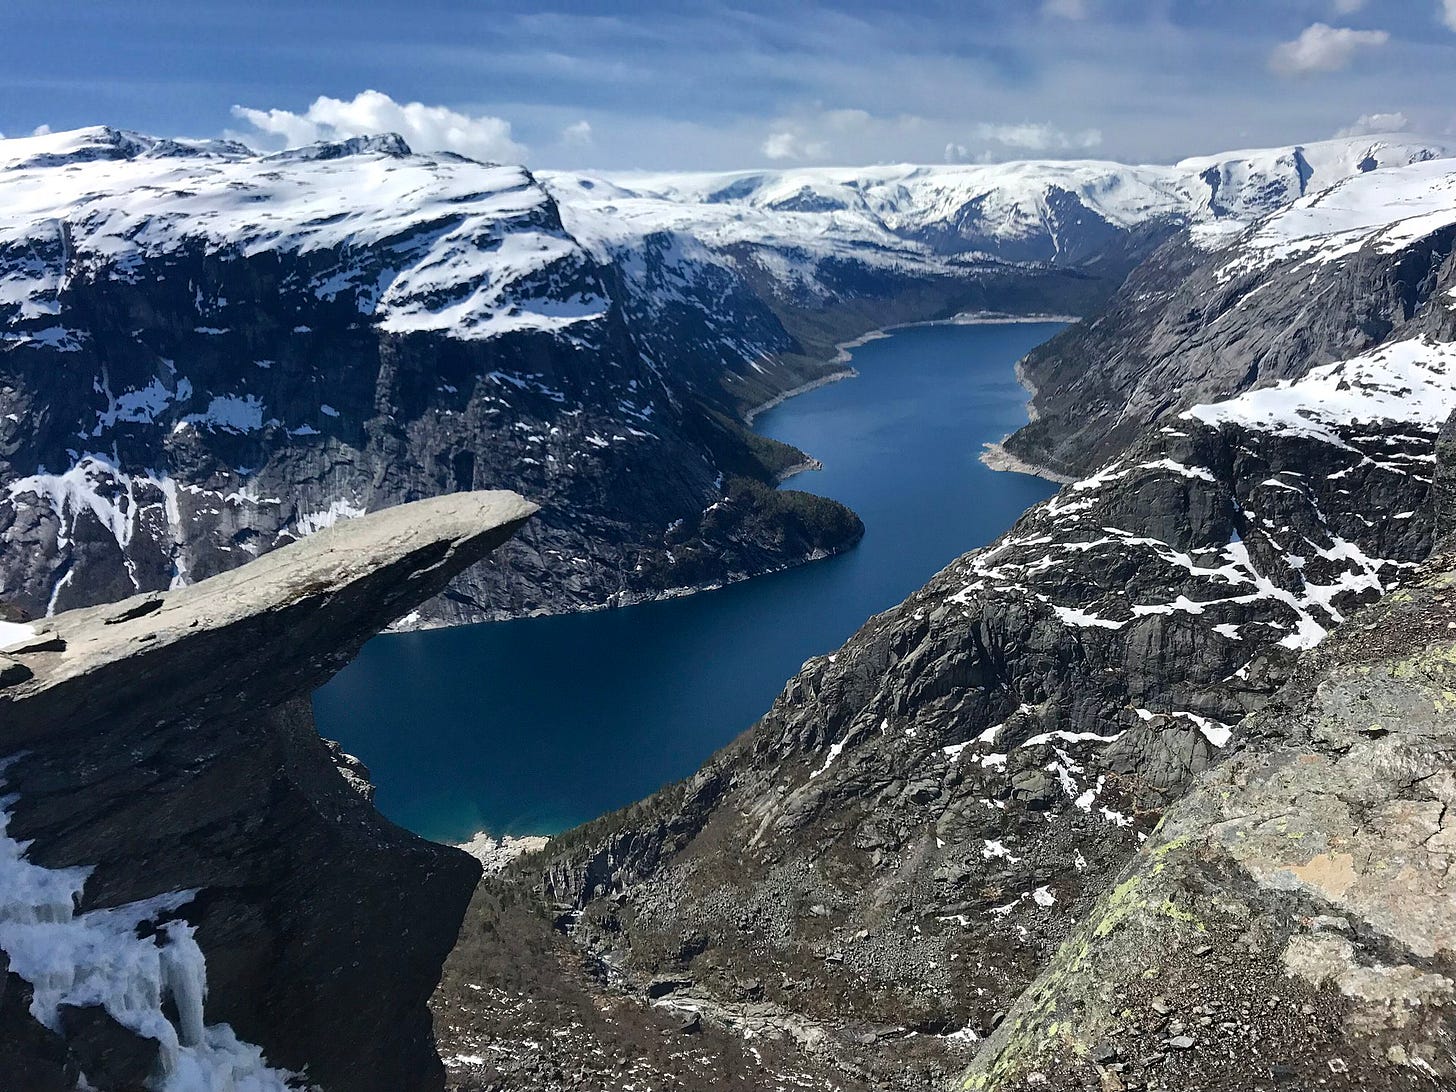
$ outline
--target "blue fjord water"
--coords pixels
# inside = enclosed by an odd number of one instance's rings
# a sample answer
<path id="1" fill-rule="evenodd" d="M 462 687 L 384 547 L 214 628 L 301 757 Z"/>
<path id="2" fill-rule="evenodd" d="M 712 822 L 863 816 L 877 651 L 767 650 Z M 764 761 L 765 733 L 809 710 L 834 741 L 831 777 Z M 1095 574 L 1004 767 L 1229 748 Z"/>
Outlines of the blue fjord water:
<path id="1" fill-rule="evenodd" d="M 1061 328 L 1052 322 L 1001 325 L 935 325 L 903 329 L 853 351 L 858 377 L 804 393 L 759 416 L 754 427 L 822 459 L 824 470 L 794 477 L 787 486 L 835 498 L 859 512 L 867 528 L 862 544 L 844 555 L 712 592 L 624 609 L 378 637 L 314 699 L 319 730 L 370 765 L 383 814 L 426 837 L 458 842 L 483 829 L 495 835 L 554 833 L 645 796 L 688 773 L 755 721 L 807 657 L 834 650 L 873 614 L 897 603 L 958 555 L 993 539 L 1054 487 L 1032 476 L 988 471 L 977 459 L 983 447 L 1025 422 L 1025 394 L 1014 380 L 1013 362 Z"/>

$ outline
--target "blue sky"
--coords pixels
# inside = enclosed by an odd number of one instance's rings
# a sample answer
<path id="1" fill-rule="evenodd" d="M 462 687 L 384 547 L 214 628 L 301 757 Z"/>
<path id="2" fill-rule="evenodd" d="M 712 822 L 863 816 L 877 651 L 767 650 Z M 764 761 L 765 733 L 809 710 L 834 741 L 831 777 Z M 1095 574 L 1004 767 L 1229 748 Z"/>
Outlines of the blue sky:
<path id="1" fill-rule="evenodd" d="M 1231 148 L 1316 140 L 1344 131 L 1394 127 L 1456 139 L 1456 0 L 962 0 L 958 2 L 566 3 L 536 8 L 478 0 L 236 0 L 6 0 L 4 66 L 0 70 L 0 131 L 9 135 L 103 123 L 168 135 L 233 135 L 261 148 L 376 128 L 398 128 L 420 151 L 439 146 L 540 167 L 705 168 L 1087 156 L 1151 162 Z"/>

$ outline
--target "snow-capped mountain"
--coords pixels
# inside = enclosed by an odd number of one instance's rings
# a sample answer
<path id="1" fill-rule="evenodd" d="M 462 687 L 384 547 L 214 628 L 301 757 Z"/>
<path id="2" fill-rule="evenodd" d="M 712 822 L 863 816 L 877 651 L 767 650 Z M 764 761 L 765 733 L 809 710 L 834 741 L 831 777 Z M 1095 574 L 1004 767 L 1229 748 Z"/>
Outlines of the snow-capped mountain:
<path id="1" fill-rule="evenodd" d="M 548 502 L 547 514 L 497 568 L 468 575 L 425 621 L 599 605 L 780 567 L 854 540 L 858 521 L 833 503 L 804 500 L 809 531 L 754 542 L 740 527 L 747 514 L 776 504 L 769 486 L 798 453 L 748 441 L 734 414 L 825 370 L 818 362 L 763 364 L 795 342 L 743 281 L 674 247 L 660 262 L 648 245 L 631 267 L 602 263 L 563 228 L 557 203 L 524 169 L 411 153 L 396 136 L 359 139 L 263 157 L 234 144 L 164 141 L 105 128 L 0 143 L 0 588 L 10 603 L 31 615 L 198 579 L 349 516 L 420 496 L 510 483 Z M 633 282 L 666 264 L 683 294 L 674 308 L 653 293 L 658 322 L 633 322 L 644 303 Z"/>
<path id="2" fill-rule="evenodd" d="M 1452 253 L 1456 230 L 1456 162 L 1438 159 L 1345 179 L 1239 231 L 1195 231 L 1191 241 L 1174 240 L 1134 273 L 1105 310 L 1034 352 L 1020 366 L 1036 392 L 1037 419 L 1007 443 L 1014 454 L 1069 475 L 1091 470 L 1149 424 L 1197 402 L 1217 403 L 1250 388 L 1299 379 L 1313 367 L 1354 359 L 1384 344 L 1430 336 L 1443 343 L 1456 336 L 1456 281 Z"/>
<path id="3" fill-rule="evenodd" d="M 98 127 L 0 143 L 0 596 L 29 615 L 198 579 L 352 514 L 470 486 L 511 486 L 545 502 L 544 515 L 488 568 L 470 573 L 418 620 L 455 620 L 594 606 L 739 578 L 844 546 L 858 534 L 853 516 L 831 504 L 772 494 L 775 477 L 803 456 L 746 437 L 743 410 L 833 371 L 834 343 L 888 323 L 945 317 L 961 310 L 1079 314 L 1104 300 L 1134 261 L 1184 224 L 1207 225 L 1212 236 L 1340 178 L 1443 155 L 1441 145 L 1393 137 L 1236 154 L 1165 167 L 1053 163 L 596 178 L 485 164 L 448 154 L 418 155 L 388 134 L 263 156 L 233 142 L 168 140 Z M 758 536 L 749 515 L 786 504 L 809 505 L 808 534 Z"/>
<path id="4" fill-rule="evenodd" d="M 811 260 L 936 263 L 972 256 L 1078 265 L 1103 261 L 1121 238 L 1136 235 L 1154 225 L 1243 225 L 1346 178 L 1381 168 L 1444 158 L 1453 150 L 1443 143 L 1393 136 L 1329 141 L 1285 149 L 1243 151 L 1186 160 L 1172 166 L 1130 166 L 1111 162 L 1043 161 L 987 165 L 897 166 L 694 174 L 623 174 L 602 178 L 543 171 L 542 181 L 559 199 L 572 232 L 584 240 L 621 241 L 659 230 L 685 233 L 721 251 L 741 246 L 775 249 L 785 256 L 776 266 L 781 275 L 807 274 Z"/>
<path id="5" fill-rule="evenodd" d="M 1229 255 L 1217 274 L 1225 282 L 1249 271 L 1264 270 L 1281 263 L 1301 260 L 1312 268 L 1342 261 L 1368 247 L 1378 254 L 1391 255 L 1456 222 L 1456 175 L 1449 162 L 1440 159 L 1413 164 L 1375 179 L 1356 175 L 1297 200 L 1278 215 L 1269 217 L 1229 249 Z"/>
<path id="6" fill-rule="evenodd" d="M 582 247 L 563 230 L 549 197 L 522 167 L 485 165 L 451 156 L 414 157 L 400 138 L 387 135 L 260 156 L 232 142 L 176 142 L 102 128 L 0 142 L 0 248 L 27 251 L 29 262 L 7 261 L 0 285 L 0 311 L 9 326 L 51 319 L 57 323 L 29 332 L 8 330 L 11 340 L 40 339 L 64 350 L 91 335 L 64 327 L 63 291 L 72 279 L 99 272 L 117 281 L 144 276 L 144 264 L 192 250 L 250 258 L 269 252 L 299 262 L 294 289 L 324 303 L 342 300 L 392 333 L 439 331 L 460 339 L 479 339 L 519 331 L 569 332 L 573 326 L 604 317 L 608 302 Z M 199 325 L 225 326 L 235 302 L 207 294 L 198 286 L 195 301 Z"/>

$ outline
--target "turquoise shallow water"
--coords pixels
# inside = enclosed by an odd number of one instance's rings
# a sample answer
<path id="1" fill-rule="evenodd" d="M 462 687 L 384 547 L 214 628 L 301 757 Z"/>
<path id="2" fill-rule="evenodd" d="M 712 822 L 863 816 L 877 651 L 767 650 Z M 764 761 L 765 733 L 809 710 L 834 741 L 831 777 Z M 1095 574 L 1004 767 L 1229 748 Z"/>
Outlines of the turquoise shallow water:
<path id="1" fill-rule="evenodd" d="M 822 459 L 824 470 L 794 477 L 788 486 L 836 498 L 859 512 L 867 527 L 863 543 L 845 555 L 709 593 L 618 610 L 378 637 L 314 699 L 319 730 L 370 765 L 383 814 L 426 837 L 460 842 L 480 830 L 501 834 L 553 833 L 633 801 L 690 772 L 760 716 L 805 659 L 836 648 L 873 614 L 894 605 L 958 555 L 993 539 L 1055 487 L 1034 477 L 989 471 L 977 460 L 984 442 L 997 440 L 1025 421 L 1025 394 L 1014 380 L 1013 362 L 1061 328 L 1057 323 L 976 326 L 939 325 L 904 329 L 853 351 L 858 377 L 806 392 L 759 416 L 755 428 Z"/>

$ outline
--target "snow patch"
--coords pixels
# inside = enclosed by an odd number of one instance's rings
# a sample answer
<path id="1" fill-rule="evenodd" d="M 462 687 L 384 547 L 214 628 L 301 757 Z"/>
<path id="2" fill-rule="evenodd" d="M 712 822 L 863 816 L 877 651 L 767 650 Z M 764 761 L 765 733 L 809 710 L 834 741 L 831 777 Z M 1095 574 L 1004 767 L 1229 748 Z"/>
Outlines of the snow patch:
<path id="1" fill-rule="evenodd" d="M 34 627 L 24 624 L 0 620 L 0 653 L 28 642 L 36 637 L 37 633 Z"/>
<path id="2" fill-rule="evenodd" d="M 1226 401 L 1192 407 L 1181 416 L 1215 426 L 1230 422 L 1248 429 L 1305 436 L 1345 448 L 1344 430 L 1363 424 L 1403 423 L 1434 433 L 1456 407 L 1456 345 L 1423 338 L 1389 344 L 1352 359 L 1316 367 L 1300 378 L 1252 391 Z"/>

